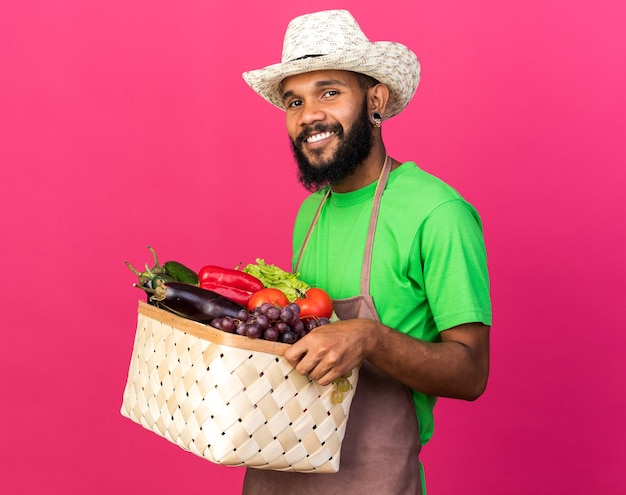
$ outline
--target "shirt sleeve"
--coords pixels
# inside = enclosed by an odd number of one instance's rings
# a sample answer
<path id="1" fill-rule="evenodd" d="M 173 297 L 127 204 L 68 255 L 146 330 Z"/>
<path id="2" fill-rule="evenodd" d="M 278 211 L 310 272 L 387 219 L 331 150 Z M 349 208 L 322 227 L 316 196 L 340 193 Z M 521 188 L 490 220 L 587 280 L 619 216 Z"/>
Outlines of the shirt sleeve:
<path id="1" fill-rule="evenodd" d="M 434 209 L 424 221 L 421 231 L 420 253 L 426 294 L 436 327 L 440 331 L 465 323 L 479 322 L 491 326 L 492 316 L 487 259 L 481 220 L 473 206 L 461 199 L 446 202 Z"/>

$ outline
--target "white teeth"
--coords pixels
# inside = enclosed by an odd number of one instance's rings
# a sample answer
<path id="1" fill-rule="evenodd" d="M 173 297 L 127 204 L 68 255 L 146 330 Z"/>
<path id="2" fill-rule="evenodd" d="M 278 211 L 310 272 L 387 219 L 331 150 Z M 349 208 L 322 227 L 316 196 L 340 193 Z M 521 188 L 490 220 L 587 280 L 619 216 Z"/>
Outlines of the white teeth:
<path id="1" fill-rule="evenodd" d="M 329 137 L 333 135 L 333 133 L 331 132 L 323 132 L 325 133 L 316 134 L 309 137 L 305 140 L 309 143 L 312 143 L 320 141 Z"/>

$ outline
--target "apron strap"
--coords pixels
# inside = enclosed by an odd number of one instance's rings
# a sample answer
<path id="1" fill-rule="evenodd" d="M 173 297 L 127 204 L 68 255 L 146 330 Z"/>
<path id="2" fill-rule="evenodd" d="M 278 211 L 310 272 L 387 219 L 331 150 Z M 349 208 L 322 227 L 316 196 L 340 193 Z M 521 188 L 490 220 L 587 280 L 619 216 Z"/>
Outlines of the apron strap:
<path id="1" fill-rule="evenodd" d="M 298 273 L 300 263 L 306 247 L 316 224 L 321 212 L 323 206 L 330 194 L 331 190 L 330 185 L 325 195 L 319 205 L 312 221 L 310 225 L 302 245 L 299 254 L 294 271 L 294 272 Z"/>
<path id="2" fill-rule="evenodd" d="M 387 156 L 379 177 L 373 201 L 372 210 L 366 243 L 361 278 L 360 294 L 370 294 L 370 275 L 374 240 L 381 198 L 387 182 L 391 167 L 391 159 Z"/>
<path id="3" fill-rule="evenodd" d="M 366 243 L 362 268 L 360 287 L 360 294 L 369 294 L 371 264 L 372 260 L 373 244 L 381 198 L 386 185 L 391 168 L 391 159 L 387 155 L 378 180 L 378 182 L 373 201 L 372 210 Z M 321 213 L 322 208 L 331 193 L 330 186 L 319 205 L 310 225 L 300 250 L 294 271 L 298 272 L 301 261 L 306 247 Z"/>

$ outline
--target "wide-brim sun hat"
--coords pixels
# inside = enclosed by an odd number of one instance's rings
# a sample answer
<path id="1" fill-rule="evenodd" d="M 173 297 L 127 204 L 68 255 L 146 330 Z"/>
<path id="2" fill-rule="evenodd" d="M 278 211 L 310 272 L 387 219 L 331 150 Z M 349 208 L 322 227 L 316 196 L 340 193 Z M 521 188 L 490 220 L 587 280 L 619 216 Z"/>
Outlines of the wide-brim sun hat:
<path id="1" fill-rule="evenodd" d="M 281 62 L 261 69 L 244 72 L 242 76 L 252 89 L 271 104 L 284 110 L 281 88 L 281 81 L 290 76 L 320 70 L 345 70 L 366 74 L 386 85 L 389 90 L 389 98 L 384 116 L 385 120 L 398 114 L 407 106 L 413 97 L 419 83 L 421 69 L 417 56 L 406 46 L 397 42 L 383 41 L 371 42 L 365 35 L 351 13 L 346 10 L 328 10 L 295 17 L 288 25 L 283 44 Z"/>

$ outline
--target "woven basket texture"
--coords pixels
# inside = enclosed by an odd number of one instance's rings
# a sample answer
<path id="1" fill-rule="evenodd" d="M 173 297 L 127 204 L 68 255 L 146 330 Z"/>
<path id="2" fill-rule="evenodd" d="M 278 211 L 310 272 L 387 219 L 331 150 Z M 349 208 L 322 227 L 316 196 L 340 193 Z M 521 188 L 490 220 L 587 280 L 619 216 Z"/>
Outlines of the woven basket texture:
<path id="1" fill-rule="evenodd" d="M 217 464 L 287 471 L 329 473 L 339 470 L 341 445 L 358 379 L 358 369 L 354 369 L 349 379 L 352 388 L 345 393 L 343 402 L 336 404 L 330 399 L 335 385 L 322 386 L 295 371 L 282 355 L 287 345 L 252 339 L 226 333 L 177 316 L 144 303 L 140 303 L 134 346 L 121 409 L 121 414 L 184 449 Z"/>

